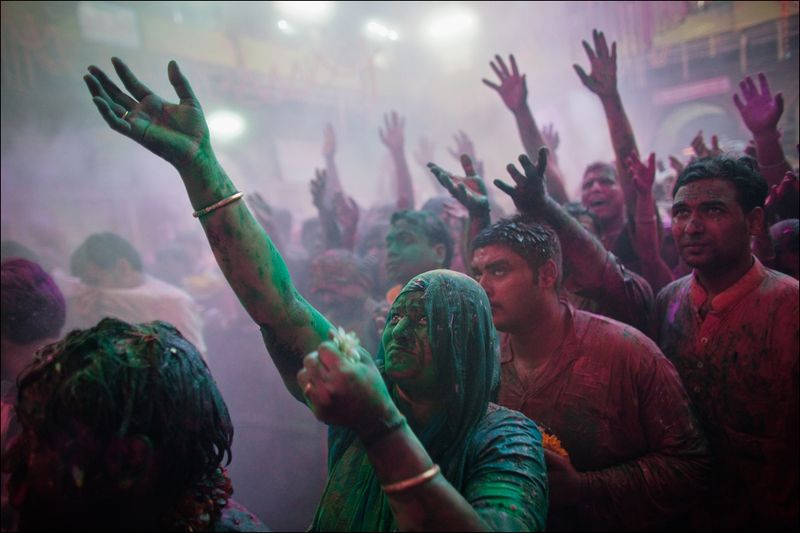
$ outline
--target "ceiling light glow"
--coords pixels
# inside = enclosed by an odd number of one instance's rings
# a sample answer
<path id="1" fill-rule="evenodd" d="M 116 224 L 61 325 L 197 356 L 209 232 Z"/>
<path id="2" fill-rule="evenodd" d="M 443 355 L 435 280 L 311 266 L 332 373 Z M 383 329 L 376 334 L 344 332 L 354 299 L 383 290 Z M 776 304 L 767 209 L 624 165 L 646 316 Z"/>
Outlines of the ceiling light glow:
<path id="1" fill-rule="evenodd" d="M 219 110 L 209 114 L 207 120 L 211 136 L 216 140 L 223 142 L 229 142 L 241 136 L 245 129 L 245 122 L 242 116 L 235 112 L 226 110 Z"/>

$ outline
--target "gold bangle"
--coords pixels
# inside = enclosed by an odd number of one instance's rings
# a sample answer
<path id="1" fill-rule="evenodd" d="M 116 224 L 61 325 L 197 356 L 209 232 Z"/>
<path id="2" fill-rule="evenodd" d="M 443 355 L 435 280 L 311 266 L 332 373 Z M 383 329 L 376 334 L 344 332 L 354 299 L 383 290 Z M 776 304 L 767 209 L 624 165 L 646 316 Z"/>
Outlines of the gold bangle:
<path id="1" fill-rule="evenodd" d="M 244 193 L 240 192 L 236 192 L 236 193 L 204 208 L 196 211 L 193 213 L 193 217 L 198 218 L 207 214 L 217 209 L 225 206 L 233 202 L 238 200 L 242 197 Z"/>
<path id="2" fill-rule="evenodd" d="M 438 464 L 434 464 L 433 466 L 420 474 L 411 478 L 382 486 L 382 490 L 386 493 L 397 492 L 403 491 L 424 483 L 432 479 L 439 474 L 441 470 Z"/>

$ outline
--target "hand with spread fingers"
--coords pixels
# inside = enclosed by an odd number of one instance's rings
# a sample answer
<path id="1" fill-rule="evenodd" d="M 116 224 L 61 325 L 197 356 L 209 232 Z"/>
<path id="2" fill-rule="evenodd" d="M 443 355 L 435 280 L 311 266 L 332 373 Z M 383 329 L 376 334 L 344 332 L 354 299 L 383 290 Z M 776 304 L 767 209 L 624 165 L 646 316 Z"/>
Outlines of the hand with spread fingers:
<path id="1" fill-rule="evenodd" d="M 612 43 L 610 52 L 604 33 L 597 30 L 593 30 L 594 51 L 586 41 L 581 41 L 590 62 L 591 72 L 588 76 L 583 68 L 576 64 L 573 67 L 584 85 L 591 91 L 601 97 L 617 95 L 617 65 L 616 42 Z"/>
<path id="2" fill-rule="evenodd" d="M 433 163 L 429 163 L 428 167 L 443 187 L 457 200 L 462 204 L 473 217 L 488 214 L 490 207 L 485 185 L 481 177 L 477 172 L 471 157 L 465 153 L 459 158 L 467 177 L 456 176 Z"/>
<path id="3" fill-rule="evenodd" d="M 505 167 L 517 186 L 511 186 L 498 179 L 494 180 L 494 184 L 501 190 L 510 196 L 519 212 L 526 215 L 534 216 L 546 207 L 549 197 L 546 190 L 545 181 L 545 173 L 547 165 L 547 147 L 540 147 L 538 154 L 538 161 L 535 167 L 526 154 L 520 155 L 519 161 L 525 173 L 521 174 L 512 163 Z"/>
<path id="4" fill-rule="evenodd" d="M 635 188 L 639 197 L 652 198 L 653 192 L 653 185 L 655 181 L 655 172 L 656 168 L 655 159 L 655 153 L 651 153 L 646 167 L 642 162 L 636 153 L 631 153 L 626 161 L 627 167 L 632 176 Z"/>
<path id="5" fill-rule="evenodd" d="M 316 417 L 324 423 L 351 428 L 357 431 L 370 429 L 376 421 L 391 420 L 399 417 L 399 411 L 392 401 L 383 379 L 369 354 L 359 347 L 352 352 L 356 357 L 346 354 L 335 342 L 327 341 L 321 344 L 317 350 L 306 355 L 303 361 L 303 368 L 297 373 L 297 382 Z"/>
<path id="6" fill-rule="evenodd" d="M 760 93 L 752 77 L 748 76 L 738 84 L 745 102 L 740 99 L 739 94 L 734 94 L 733 99 L 735 105 L 739 111 L 746 126 L 756 136 L 762 134 L 776 131 L 778 122 L 783 112 L 784 105 L 782 93 L 778 91 L 773 98 L 766 76 L 762 73 L 758 74 Z"/>
<path id="7" fill-rule="evenodd" d="M 405 119 L 393 111 L 389 114 L 384 114 L 384 128 L 379 130 L 379 135 L 382 142 L 390 151 L 402 151 L 404 147 L 404 133 Z"/>
<path id="8" fill-rule="evenodd" d="M 159 96 L 138 80 L 126 64 L 118 58 L 112 58 L 112 64 L 129 95 L 123 91 L 98 67 L 90 66 L 84 80 L 102 117 L 112 129 L 132 139 L 176 167 L 179 171 L 186 166 L 201 163 L 203 158 L 213 158 L 209 130 L 200 105 L 188 81 L 174 61 L 170 61 L 168 67 L 168 78 L 180 100 L 178 104 L 171 103 Z"/>
<path id="9" fill-rule="evenodd" d="M 501 97 L 506 106 L 513 112 L 517 112 L 523 109 L 527 104 L 527 92 L 526 75 L 520 75 L 514 55 L 510 53 L 509 60 L 511 68 L 510 72 L 500 55 L 495 55 L 495 61 L 490 62 L 490 66 L 497 76 L 501 84 L 495 83 L 486 79 L 481 80 L 485 85 L 495 90 Z"/>
<path id="10" fill-rule="evenodd" d="M 719 140 L 717 135 L 712 135 L 711 140 L 711 147 L 709 148 L 705 143 L 702 130 L 701 129 L 691 142 L 691 145 L 695 153 L 697 158 L 711 157 L 715 157 L 722 154 L 723 150 L 719 146 Z"/>
<path id="11" fill-rule="evenodd" d="M 478 175 L 483 175 L 483 162 L 478 160 L 475 152 L 474 145 L 470 137 L 464 131 L 460 131 L 453 136 L 456 145 L 454 149 L 448 147 L 448 151 L 451 156 L 460 161 L 463 153 L 467 155 L 471 158 Z"/>
<path id="12" fill-rule="evenodd" d="M 555 129 L 553 123 L 547 123 L 542 128 L 541 133 L 550 152 L 550 158 L 555 160 L 555 155 L 556 151 L 560 144 L 560 137 L 558 133 Z"/>

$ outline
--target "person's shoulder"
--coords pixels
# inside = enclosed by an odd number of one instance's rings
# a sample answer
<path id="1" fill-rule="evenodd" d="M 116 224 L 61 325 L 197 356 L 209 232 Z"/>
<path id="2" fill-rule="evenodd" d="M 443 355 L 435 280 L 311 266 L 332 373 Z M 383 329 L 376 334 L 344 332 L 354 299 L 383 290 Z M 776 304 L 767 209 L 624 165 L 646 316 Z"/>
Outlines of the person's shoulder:
<path id="1" fill-rule="evenodd" d="M 146 274 L 143 277 L 143 284 L 136 288 L 142 292 L 147 292 L 159 298 L 165 297 L 178 299 L 182 300 L 193 301 L 192 296 L 187 292 L 181 288 L 150 275 Z"/>
<path id="2" fill-rule="evenodd" d="M 536 423 L 522 413 L 493 403 L 489 403 L 485 416 L 479 422 L 479 429 L 484 431 L 495 430 L 499 428 L 516 428 L 520 431 L 526 432 L 531 431 L 539 433 Z"/>
<path id="3" fill-rule="evenodd" d="M 767 290 L 777 295 L 784 295 L 796 298 L 800 290 L 798 280 L 792 277 L 775 270 L 764 267 L 765 275 L 762 284 Z"/>
<path id="4" fill-rule="evenodd" d="M 682 294 L 691 286 L 693 274 L 690 273 L 669 283 L 660 290 L 656 296 L 656 301 L 658 302 L 669 301 L 673 299 L 678 295 Z"/>

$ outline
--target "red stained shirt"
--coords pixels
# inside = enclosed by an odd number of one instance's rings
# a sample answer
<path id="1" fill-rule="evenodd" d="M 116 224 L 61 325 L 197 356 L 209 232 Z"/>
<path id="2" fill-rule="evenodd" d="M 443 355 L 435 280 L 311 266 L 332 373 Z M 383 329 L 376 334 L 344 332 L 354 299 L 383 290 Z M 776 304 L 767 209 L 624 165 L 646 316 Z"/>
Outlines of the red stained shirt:
<path id="1" fill-rule="evenodd" d="M 704 320 L 697 311 L 707 298 L 707 293 L 692 274 L 666 286 L 657 296 L 655 325 L 659 345 L 675 365 L 683 380 L 707 436 L 718 467 L 712 494 L 707 503 L 698 509 L 695 525 L 702 528 L 756 530 L 779 528 L 795 530 L 798 525 L 799 486 L 798 481 L 799 368 L 798 281 L 766 268 L 755 258 L 753 266 L 739 281 L 715 297 Z"/>
<path id="2" fill-rule="evenodd" d="M 528 383 L 521 383 L 515 371 L 509 336 L 503 335 L 501 351 L 502 373 L 499 404 L 517 410 L 551 430 L 561 441 L 577 471 L 582 472 L 588 487 L 588 495 L 577 509 L 549 509 L 548 530 L 620 530 L 661 529 L 671 524 L 691 506 L 698 491 L 702 489 L 710 473 L 708 446 L 691 414 L 686 394 L 676 371 L 651 340 L 634 328 L 601 316 L 569 308 L 570 331 L 558 350 Z"/>

